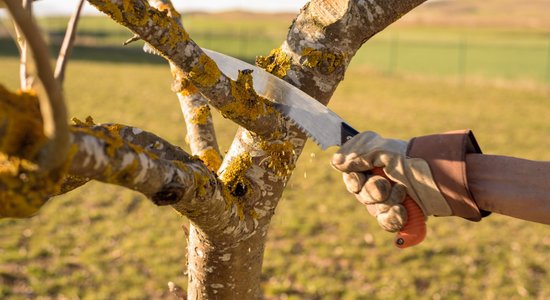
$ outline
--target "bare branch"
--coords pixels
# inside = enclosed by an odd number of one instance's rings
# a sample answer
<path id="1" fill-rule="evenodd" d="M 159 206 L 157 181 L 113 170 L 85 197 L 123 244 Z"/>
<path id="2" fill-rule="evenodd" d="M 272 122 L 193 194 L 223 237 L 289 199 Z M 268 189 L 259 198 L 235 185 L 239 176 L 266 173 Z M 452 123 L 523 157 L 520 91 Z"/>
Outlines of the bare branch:
<path id="1" fill-rule="evenodd" d="M 49 144 L 43 149 L 43 155 L 41 159 L 41 166 L 47 169 L 51 169 L 61 165 L 66 158 L 68 147 L 68 133 L 67 114 L 60 85 L 55 79 L 49 61 L 50 57 L 48 48 L 40 33 L 40 31 L 33 18 L 25 10 L 17 0 L 4 0 L 13 18 L 22 32 L 33 56 L 38 75 L 46 94 L 39 97 L 40 103 L 40 108 L 44 122 L 44 132 L 50 140 Z"/>
<path id="2" fill-rule="evenodd" d="M 15 33 L 14 38 L 18 47 L 20 54 L 20 66 L 19 70 L 20 86 L 22 90 L 27 90 L 31 88 L 32 84 L 32 79 L 30 68 L 31 61 L 29 61 L 29 50 L 25 39 L 23 35 L 16 22 L 14 22 Z M 30 15 L 32 14 L 32 4 L 25 0 L 23 3 L 23 7 L 27 14 Z"/>
<path id="3" fill-rule="evenodd" d="M 187 133 L 186 141 L 189 143 L 192 155 L 197 155 L 212 171 L 216 172 L 221 164 L 222 157 L 218 146 L 212 118 L 208 101 L 188 79 L 184 77 L 184 72 L 173 63 L 169 62 L 174 80 L 173 89 L 177 94 L 186 123 Z M 170 0 L 149 0 L 150 5 L 161 11 L 167 11 L 169 16 L 183 28 L 181 21 L 181 17 L 174 7 Z"/>
<path id="4" fill-rule="evenodd" d="M 74 44 L 76 30 L 80 16 L 81 11 L 85 0 L 79 0 L 76 8 L 68 23 L 67 28 L 65 35 L 57 60 L 54 76 L 61 84 L 64 82 L 65 71 L 72 48 Z"/>
<path id="5" fill-rule="evenodd" d="M 222 157 L 218 146 L 209 105 L 206 99 L 197 90 L 193 94 L 193 90 L 188 88 L 182 91 L 177 94 L 186 123 L 187 133 L 186 140 L 189 144 L 193 154 L 198 156 L 212 171 L 216 172 L 221 165 Z"/>
<path id="6" fill-rule="evenodd" d="M 209 99 L 211 105 L 219 110 L 226 117 L 262 136 L 269 136 L 280 128 L 281 122 L 280 114 L 273 108 L 270 101 L 256 94 L 252 86 L 252 77 L 245 72 L 240 75 L 238 80 L 234 81 L 221 72 L 217 66 L 189 36 L 187 32 L 175 21 L 165 13 L 153 8 L 144 0 L 117 1 L 111 0 L 89 0 L 89 2 L 100 10 L 138 35 L 163 56 L 183 71 L 183 75 Z"/>

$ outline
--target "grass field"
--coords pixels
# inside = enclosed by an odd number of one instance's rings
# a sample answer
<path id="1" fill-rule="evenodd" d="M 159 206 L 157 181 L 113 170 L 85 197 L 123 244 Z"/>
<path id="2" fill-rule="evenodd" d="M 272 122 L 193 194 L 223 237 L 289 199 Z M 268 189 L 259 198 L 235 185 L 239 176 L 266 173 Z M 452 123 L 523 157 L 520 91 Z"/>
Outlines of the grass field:
<path id="1" fill-rule="evenodd" d="M 263 288 L 268 299 L 550 299 L 550 268 L 547 257 L 550 252 L 550 227 L 495 215 L 477 224 L 454 218 L 432 218 L 428 223 L 428 239 L 418 247 L 403 251 L 392 247 L 392 235 L 380 230 L 364 209 L 346 194 L 338 175 L 327 163 L 334 149 L 324 152 L 309 142 L 273 219 L 265 255 Z M 168 208 L 157 208 L 138 194 L 109 185 L 91 183 L 80 189 L 51 200 L 36 217 L 28 220 L 0 220 L 0 298 L 11 299 L 42 298 L 131 299 L 168 298 L 166 283 L 172 281 L 185 286 L 185 237 L 181 226 L 187 222 Z M 509 79 L 503 85 L 493 84 L 491 72 L 482 80 L 463 85 L 454 80 L 456 74 L 442 77 L 412 71 L 423 67 L 419 65 L 406 72 L 396 72 L 390 77 L 383 66 L 379 69 L 360 63 L 359 55 L 329 105 L 358 129 L 371 129 L 389 137 L 403 138 L 461 128 L 473 128 L 484 152 L 517 156 L 538 160 L 550 160 L 550 121 L 550 93 L 541 81 L 525 75 L 531 84 L 526 85 Z M 120 122 L 155 132 L 175 144 L 184 145 L 185 130 L 176 98 L 170 90 L 169 68 L 157 59 L 142 54 L 135 48 L 123 50 L 112 48 L 112 44 L 130 36 L 110 25 L 102 25 L 108 33 L 100 37 L 100 49 L 84 44 L 75 50 L 75 59 L 68 67 L 66 90 L 71 115 L 82 119 L 91 114 L 97 122 Z M 0 82 L 13 89 L 17 87 L 17 61 L 3 41 L 0 59 Z M 285 20 L 274 19 L 258 25 L 280 40 L 248 48 L 251 54 L 265 54 L 269 48 L 278 46 L 289 23 Z M 445 30 L 417 27 L 397 28 L 400 39 L 444 39 Z M 236 127 L 216 114 L 216 124 L 222 149 L 227 149 Z M 499 36 L 499 30 L 468 30 L 470 39 L 482 42 Z M 527 44 L 544 44 L 544 35 L 539 39 L 531 29 L 519 35 L 516 39 Z M 96 30 L 102 21 L 85 18 L 82 29 Z M 209 22 L 198 19 L 189 24 L 190 31 L 203 29 Z M 454 60 L 442 59 L 441 68 L 453 69 Z M 244 26 L 234 19 L 219 21 Z M 524 75 L 532 72 L 517 66 Z M 412 64 L 416 59 L 412 56 L 406 60 Z"/>

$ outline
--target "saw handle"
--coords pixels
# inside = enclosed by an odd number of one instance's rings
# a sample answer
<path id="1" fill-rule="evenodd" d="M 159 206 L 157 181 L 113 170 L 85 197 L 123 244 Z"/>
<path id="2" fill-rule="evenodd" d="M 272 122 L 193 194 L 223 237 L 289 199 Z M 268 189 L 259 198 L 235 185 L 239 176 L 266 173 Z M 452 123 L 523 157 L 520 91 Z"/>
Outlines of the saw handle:
<path id="1" fill-rule="evenodd" d="M 406 248 L 414 246 L 422 242 L 426 236 L 426 230 L 425 217 L 422 211 L 416 202 L 407 194 L 404 199 L 403 204 L 407 212 L 408 219 L 402 230 L 397 233 L 395 240 L 396 247 L 401 248 Z M 385 178 L 391 182 L 389 183 L 395 184 L 385 173 L 382 168 L 374 168 L 371 173 Z"/>

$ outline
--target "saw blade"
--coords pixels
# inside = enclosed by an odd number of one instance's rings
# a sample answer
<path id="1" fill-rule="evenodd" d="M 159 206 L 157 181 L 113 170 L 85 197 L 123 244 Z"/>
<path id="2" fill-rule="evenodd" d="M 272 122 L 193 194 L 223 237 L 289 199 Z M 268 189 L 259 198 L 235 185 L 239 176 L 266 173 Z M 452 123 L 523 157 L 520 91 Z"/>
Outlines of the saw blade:
<path id="1" fill-rule="evenodd" d="M 204 52 L 215 61 L 221 71 L 235 81 L 239 70 L 252 70 L 253 84 L 255 91 L 260 95 L 274 102 L 274 107 L 278 110 L 324 150 L 332 145 L 341 146 L 348 136 L 355 135 L 357 132 L 347 124 L 342 118 L 312 97 L 296 87 L 258 67 L 224 54 L 203 48 Z"/>

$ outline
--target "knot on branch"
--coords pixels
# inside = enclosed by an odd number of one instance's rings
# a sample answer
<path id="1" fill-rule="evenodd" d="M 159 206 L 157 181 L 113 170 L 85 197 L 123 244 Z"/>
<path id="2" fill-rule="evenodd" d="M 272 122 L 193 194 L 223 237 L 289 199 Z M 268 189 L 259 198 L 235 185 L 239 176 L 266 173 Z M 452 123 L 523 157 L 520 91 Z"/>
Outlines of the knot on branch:
<path id="1" fill-rule="evenodd" d="M 168 205 L 174 204 L 181 200 L 184 194 L 184 189 L 183 185 L 170 183 L 163 187 L 160 191 L 154 194 L 151 198 L 154 204 L 159 206 Z"/>
<path id="2" fill-rule="evenodd" d="M 43 131 L 43 122 L 37 96 L 32 91 L 12 93 L 0 85 L 0 217 L 13 217 L 20 218 L 29 217 L 36 213 L 52 194 L 58 191 L 67 171 L 68 163 L 64 164 L 60 167 L 46 171 L 41 169 L 38 163 L 40 152 L 48 140 Z"/>
<path id="3" fill-rule="evenodd" d="M 245 208 L 247 194 L 252 190 L 252 184 L 250 180 L 246 178 L 246 174 L 253 164 L 252 157 L 246 152 L 230 161 L 220 176 L 220 179 L 223 185 L 222 190 L 223 195 L 226 202 L 227 206 L 235 205 L 240 219 L 244 219 L 245 212 L 253 213 L 253 210 Z"/>

